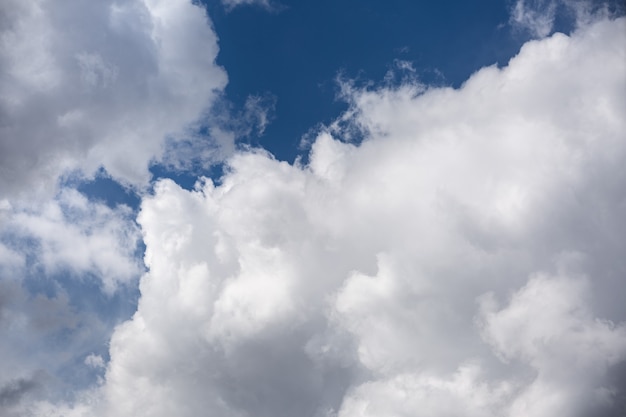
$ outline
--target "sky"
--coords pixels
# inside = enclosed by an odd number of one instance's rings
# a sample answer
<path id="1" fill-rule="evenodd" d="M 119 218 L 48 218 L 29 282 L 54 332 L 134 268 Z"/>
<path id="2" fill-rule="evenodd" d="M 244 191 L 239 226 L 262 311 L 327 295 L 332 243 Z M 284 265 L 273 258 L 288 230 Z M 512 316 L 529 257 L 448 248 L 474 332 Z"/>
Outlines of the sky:
<path id="1" fill-rule="evenodd" d="M 353 0 L 100 0 L 96 1 L 6 0 L 0 3 L 0 413 L 4 417 L 169 417 L 173 416 L 258 417 L 621 417 L 626 415 L 626 102 L 626 9 L 621 1 L 537 0 L 424 2 Z"/>

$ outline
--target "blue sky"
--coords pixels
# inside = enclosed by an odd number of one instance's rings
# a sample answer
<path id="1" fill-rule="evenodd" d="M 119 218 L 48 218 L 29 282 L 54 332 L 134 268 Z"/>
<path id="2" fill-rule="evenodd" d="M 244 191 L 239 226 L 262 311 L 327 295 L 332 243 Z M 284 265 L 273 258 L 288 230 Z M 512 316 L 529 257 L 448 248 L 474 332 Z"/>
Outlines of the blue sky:
<path id="1" fill-rule="evenodd" d="M 217 417 L 498 416 L 619 416 L 626 403 L 626 310 L 624 306 L 626 167 L 626 25 L 621 1 L 549 0 L 423 2 L 400 0 L 387 1 L 149 0 L 67 2 L 10 0 L 0 7 L 0 123 L 0 413 L 4 416 L 137 417 L 196 416 L 208 411 Z"/>
<path id="2" fill-rule="evenodd" d="M 227 99 L 236 107 L 242 107 L 249 94 L 267 97 L 274 103 L 273 120 L 261 138 L 251 138 L 252 145 L 262 145 L 280 159 L 293 161 L 303 151 L 299 148 L 300 138 L 320 124 L 332 121 L 346 106 L 338 97 L 337 77 L 341 76 L 363 82 L 379 82 L 398 60 L 411 62 L 424 82 L 459 86 L 474 70 L 486 65 L 508 61 L 526 37 L 524 33 L 513 35 L 507 23 L 509 6 L 501 1 L 474 5 L 464 2 L 444 5 L 401 2 L 388 3 L 383 7 L 367 2 L 347 2 L 282 2 L 269 12 L 258 7 L 242 7 L 227 11 L 217 2 L 207 4 L 220 40 L 221 50 L 216 61 L 228 71 L 229 83 L 225 90 Z"/>
<path id="3" fill-rule="evenodd" d="M 338 97 L 337 77 L 344 77 L 360 83 L 381 82 L 390 70 L 395 69 L 397 61 L 405 61 L 413 65 L 417 76 L 423 83 L 459 87 L 472 73 L 485 66 L 506 64 L 534 34 L 509 23 L 512 1 L 451 2 L 441 3 L 434 2 L 392 1 L 381 5 L 374 2 L 353 0 L 312 2 L 282 1 L 269 12 L 260 7 L 240 7 L 226 11 L 219 2 L 205 2 L 220 40 L 220 52 L 216 61 L 228 71 L 229 82 L 225 90 L 227 99 L 237 107 L 242 107 L 248 95 L 269 95 L 275 99 L 274 120 L 266 129 L 264 136 L 253 142 L 269 150 L 279 159 L 292 161 L 301 151 L 298 147 L 301 137 L 320 123 L 329 124 L 347 106 Z M 554 30 L 568 32 L 572 30 L 574 22 L 571 12 L 565 11 L 557 16 Z M 617 8 L 620 2 L 609 2 L 611 8 Z"/>
<path id="4" fill-rule="evenodd" d="M 264 13 L 257 8 L 240 8 L 226 12 L 218 5 L 213 4 L 215 26 L 222 49 L 216 61 L 227 69 L 230 79 L 225 93 L 237 105 L 242 105 L 248 94 L 270 94 L 276 97 L 275 122 L 270 125 L 260 143 L 281 159 L 293 160 L 298 151 L 299 138 L 320 123 L 328 123 L 346 107 L 337 97 L 336 77 L 340 76 L 365 82 L 380 82 L 398 59 L 412 63 L 423 82 L 458 86 L 481 66 L 507 62 L 526 38 L 524 33 L 513 34 L 508 23 L 510 6 L 501 1 L 482 2 L 424 3 L 405 1 L 388 2 L 383 6 L 371 2 L 351 1 L 329 2 L 283 2 L 276 12 Z"/>

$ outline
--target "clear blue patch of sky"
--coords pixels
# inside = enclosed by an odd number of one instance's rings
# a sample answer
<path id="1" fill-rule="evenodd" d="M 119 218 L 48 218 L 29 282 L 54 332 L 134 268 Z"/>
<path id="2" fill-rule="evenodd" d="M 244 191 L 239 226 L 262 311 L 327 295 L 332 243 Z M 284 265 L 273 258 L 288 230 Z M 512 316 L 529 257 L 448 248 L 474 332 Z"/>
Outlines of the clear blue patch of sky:
<path id="1" fill-rule="evenodd" d="M 298 146 L 303 135 L 320 123 L 330 123 L 347 105 L 336 99 L 338 74 L 354 79 L 381 81 L 396 59 L 412 62 L 422 82 L 458 86 L 482 66 L 496 64 L 504 65 L 515 54 L 526 39 L 522 34 L 512 32 L 508 24 L 511 2 L 499 0 L 429 2 L 409 0 L 389 0 L 384 2 L 368 0 L 280 0 L 277 11 L 267 11 L 259 7 L 242 6 L 226 12 L 218 0 L 204 0 L 219 39 L 220 51 L 216 62 L 225 67 L 229 77 L 226 96 L 240 107 L 249 94 L 271 93 L 277 98 L 274 122 L 268 126 L 264 135 L 257 139 L 259 145 L 273 153 L 278 159 L 292 161 L 302 152 Z"/>

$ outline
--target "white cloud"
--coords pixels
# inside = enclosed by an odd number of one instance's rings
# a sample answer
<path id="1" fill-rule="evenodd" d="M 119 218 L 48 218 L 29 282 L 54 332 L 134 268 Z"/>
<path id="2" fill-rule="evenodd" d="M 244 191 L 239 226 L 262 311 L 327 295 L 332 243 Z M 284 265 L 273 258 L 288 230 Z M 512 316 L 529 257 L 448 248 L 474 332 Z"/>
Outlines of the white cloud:
<path id="1" fill-rule="evenodd" d="M 135 316 L 117 328 L 110 342 L 110 356 L 104 384 L 72 410 L 64 406 L 50 415 L 141 416 L 198 416 L 209 410 L 216 416 L 426 416 L 467 415 L 476 417 L 565 415 L 572 417 L 617 413 L 624 390 L 611 376 L 624 361 L 626 308 L 623 304 L 625 260 L 626 149 L 625 48 L 622 40 L 626 19 L 598 21 L 569 36 L 559 35 L 526 44 L 506 68 L 488 67 L 476 73 L 458 90 L 408 85 L 370 89 L 345 88 L 351 107 L 343 120 L 314 141 L 308 166 L 277 161 L 260 149 L 234 154 L 221 184 L 203 181 L 191 192 L 166 179 L 156 185 L 154 195 L 144 199 L 138 220 L 144 233 L 148 271 L 140 281 L 141 297 Z M 359 129 L 366 139 L 358 146 L 337 139 Z M 508 300 L 501 308 L 495 300 Z"/>
<path id="2" fill-rule="evenodd" d="M 553 31 L 557 15 L 570 17 L 574 22 L 576 26 L 585 26 L 600 18 L 607 18 L 612 12 L 610 7 L 623 7 L 610 0 L 595 1 L 589 0 L 517 0 L 511 10 L 510 21 L 513 26 L 529 32 L 532 37 L 539 38 L 544 38 Z"/>
<path id="3" fill-rule="evenodd" d="M 90 354 L 85 359 L 84 363 L 89 366 L 95 368 L 105 368 L 105 364 L 104 360 L 100 355 Z"/>
<path id="4" fill-rule="evenodd" d="M 26 2 L 9 0 L 0 5 L 0 58 L 2 73 L 0 80 L 0 110 L 2 114 L 0 149 L 0 191 L 2 195 L 53 189 L 57 177 L 69 169 L 79 169 L 89 176 L 102 166 L 118 181 L 143 187 L 149 178 L 148 164 L 161 158 L 165 137 L 180 137 L 188 124 L 195 121 L 207 110 L 226 83 L 226 74 L 214 61 L 218 51 L 217 40 L 204 9 L 186 0 L 165 1 L 147 0 L 83 2 L 72 0 L 61 5 L 49 0 L 38 0 Z"/>
<path id="5" fill-rule="evenodd" d="M 43 389 L 11 396 L 11 404 L 0 404 L 0 415 L 23 415 L 28 412 L 43 416 L 53 412 L 48 404 L 33 405 L 36 398 L 66 398 L 76 384 L 93 384 L 95 370 L 83 363 L 88 354 L 102 353 L 114 325 L 128 307 L 119 301 L 123 293 L 129 306 L 133 301 L 132 293 L 144 268 L 139 257 L 141 233 L 135 221 L 136 212 L 125 206 L 110 208 L 64 186 L 57 186 L 69 177 L 91 177 L 103 167 L 117 182 L 139 188 L 148 187 L 150 163 L 162 161 L 181 166 L 188 143 L 194 142 L 194 157 L 204 164 L 233 150 L 233 134 L 215 129 L 211 138 L 199 138 L 193 133 L 228 81 L 224 70 L 215 64 L 218 42 L 204 8 L 187 0 L 70 1 L 35 0 L 26 2 L 10 0 L 0 3 L 0 358 L 0 393 L 16 381 L 29 381 L 40 372 L 47 376 L 38 383 Z M 91 367 L 99 362 L 91 356 Z"/>
<path id="6" fill-rule="evenodd" d="M 43 266 L 45 275 L 49 276 L 67 271 L 80 279 L 90 275 L 101 282 L 102 289 L 109 294 L 113 293 L 118 285 L 133 283 L 143 271 L 135 254 L 139 245 L 140 232 L 133 219 L 133 214 L 129 207 L 121 205 L 114 209 L 109 208 L 103 204 L 91 202 L 83 195 L 74 190 L 64 189 L 56 199 L 36 205 L 30 202 L 25 205 L 16 204 L 6 213 L 5 226 L 0 236 L 8 246 L 15 248 L 9 254 L 31 254 L 35 263 Z"/>
<path id="7" fill-rule="evenodd" d="M 539 0 L 532 1 L 522 0 L 518 0 L 513 7 L 510 19 L 514 24 L 529 31 L 533 36 L 543 38 L 551 33 L 554 23 L 558 1 L 550 0 Z"/>
<path id="8" fill-rule="evenodd" d="M 493 386 L 482 380 L 480 367 L 474 364 L 462 364 L 459 369 L 446 379 L 436 376 L 431 376 L 426 373 L 418 374 L 400 374 L 388 380 L 379 380 L 363 384 L 350 393 L 343 405 L 339 416 L 441 416 L 461 415 L 471 417 L 501 416 L 502 404 L 511 397 L 512 387 L 505 383 Z"/>
<path id="9" fill-rule="evenodd" d="M 536 372 L 536 377 L 512 403 L 510 416 L 525 416 L 582 415 L 595 414 L 612 402 L 615 389 L 625 388 L 605 386 L 608 368 L 626 360 L 626 324 L 616 325 L 609 321 L 597 320 L 589 309 L 585 299 L 590 297 L 590 284 L 588 280 L 563 276 L 552 277 L 540 275 L 530 278 L 528 283 L 513 296 L 508 306 L 499 311 L 494 311 L 493 300 L 487 298 L 482 301 L 485 337 L 503 359 L 518 359 L 529 364 Z"/>
<path id="10" fill-rule="evenodd" d="M 222 4 L 226 7 L 227 10 L 231 10 L 238 6 L 253 5 L 257 5 L 269 9 L 272 7 L 272 3 L 268 0 L 222 0 Z"/>

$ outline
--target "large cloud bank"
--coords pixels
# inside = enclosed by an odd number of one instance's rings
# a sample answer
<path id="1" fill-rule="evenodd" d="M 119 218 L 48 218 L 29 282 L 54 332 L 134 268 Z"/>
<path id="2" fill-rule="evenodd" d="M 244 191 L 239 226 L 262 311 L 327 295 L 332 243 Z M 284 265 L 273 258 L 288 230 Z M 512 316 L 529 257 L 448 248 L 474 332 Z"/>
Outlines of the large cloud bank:
<path id="1" fill-rule="evenodd" d="M 626 308 L 622 299 L 626 286 L 626 137 L 626 74 L 625 19 L 597 21 L 568 36 L 560 34 L 526 44 L 506 68 L 488 67 L 477 72 L 460 89 L 428 88 L 414 84 L 368 89 L 344 86 L 352 108 L 336 126 L 316 137 L 307 165 L 282 163 L 261 150 L 235 154 L 221 182 L 202 181 L 195 191 L 186 191 L 168 179 L 157 183 L 154 195 L 145 199 L 138 219 L 144 235 L 148 271 L 140 281 L 141 297 L 135 316 L 117 328 L 110 342 L 110 358 L 102 385 L 65 406 L 37 402 L 22 406 L 26 415 L 171 417 L 176 416 L 262 417 L 301 416 L 372 417 L 395 416 L 549 417 L 622 416 L 626 405 Z M 358 147 L 340 139 L 359 131 L 366 138 Z"/>
<path id="2" fill-rule="evenodd" d="M 89 176 L 103 166 L 117 181 L 138 186 L 144 186 L 149 178 L 148 164 L 163 157 L 165 138 L 179 138 L 186 125 L 195 121 L 210 105 L 226 82 L 225 72 L 214 63 L 218 50 L 216 37 L 208 23 L 205 10 L 185 0 L 133 0 L 121 2 L 110 0 L 91 2 L 73 0 L 62 3 L 46 0 L 20 1 L 8 0 L 0 4 L 0 157 L 0 196 L 20 193 L 25 189 L 52 189 L 58 177 L 68 170 L 78 170 Z"/>
<path id="3" fill-rule="evenodd" d="M 93 383 L 102 372 L 104 351 L 116 320 L 128 317 L 127 306 L 134 302 L 133 292 L 144 269 L 139 258 L 141 235 L 132 209 L 122 204 L 114 208 L 84 196 L 70 186 L 103 171 L 124 185 L 141 189 L 149 186 L 149 164 L 162 161 L 176 167 L 184 166 L 190 143 L 194 143 L 194 157 L 209 160 L 216 151 L 216 142 L 230 146 L 232 137 L 224 134 L 198 140 L 193 127 L 217 99 L 226 83 L 226 72 L 215 64 L 218 42 L 204 9 L 186 0 L 161 0 L 95 1 L 9 0 L 0 2 L 0 415 L 9 417 L 25 415 L 21 407 L 40 398 L 66 398 L 75 388 Z M 39 410 L 34 415 L 47 415 Z"/>

